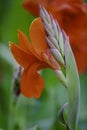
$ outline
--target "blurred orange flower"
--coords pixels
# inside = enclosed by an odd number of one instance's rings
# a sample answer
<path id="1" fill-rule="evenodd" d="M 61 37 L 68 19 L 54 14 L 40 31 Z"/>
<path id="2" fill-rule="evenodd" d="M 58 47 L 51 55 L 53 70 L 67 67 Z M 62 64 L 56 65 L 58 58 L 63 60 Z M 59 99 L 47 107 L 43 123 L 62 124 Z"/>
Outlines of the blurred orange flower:
<path id="1" fill-rule="evenodd" d="M 37 16 L 39 15 L 39 10 L 38 3 L 42 4 L 47 10 L 49 12 L 57 19 L 59 24 L 60 24 L 61 28 L 63 28 L 68 35 L 69 35 L 70 39 L 71 46 L 73 50 L 78 67 L 80 73 L 82 73 L 87 70 L 87 38 L 87 4 L 82 0 L 28 0 L 23 3 L 24 8 L 33 14 Z"/>
<path id="2" fill-rule="evenodd" d="M 24 69 L 21 80 L 21 90 L 22 94 L 26 96 L 27 97 L 32 97 L 39 98 L 43 89 L 44 85 L 44 82 L 41 76 L 36 72 L 41 69 L 49 67 L 53 69 L 58 69 L 59 67 L 58 63 L 56 61 L 53 57 L 47 45 L 45 38 L 45 31 L 42 22 L 40 18 L 38 18 L 34 20 L 30 27 L 30 36 L 31 44 L 25 35 L 20 31 L 19 30 L 18 37 L 19 41 L 19 45 L 13 44 L 15 43 L 10 42 L 10 48 L 13 55 L 17 61 Z"/>

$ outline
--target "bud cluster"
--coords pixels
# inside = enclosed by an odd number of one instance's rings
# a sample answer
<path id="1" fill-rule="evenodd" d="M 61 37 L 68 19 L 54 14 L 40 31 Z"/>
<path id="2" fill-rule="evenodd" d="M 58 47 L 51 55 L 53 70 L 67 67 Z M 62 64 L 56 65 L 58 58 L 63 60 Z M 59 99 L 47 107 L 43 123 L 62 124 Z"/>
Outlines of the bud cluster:
<path id="1" fill-rule="evenodd" d="M 65 30 L 61 30 L 59 25 L 57 21 L 54 19 L 52 15 L 49 15 L 47 11 L 41 6 L 40 7 L 40 16 L 44 25 L 45 30 L 47 35 L 46 36 L 46 41 L 52 54 L 56 60 L 60 65 L 61 66 L 60 69 L 56 70 L 55 71 L 58 77 L 66 87 L 66 81 L 65 76 L 62 70 L 62 66 L 63 67 L 65 68 L 66 64 L 65 57 L 65 51 L 64 53 L 65 49 L 65 45 L 67 41 L 68 42 L 69 41 L 68 37 L 64 31 Z"/>

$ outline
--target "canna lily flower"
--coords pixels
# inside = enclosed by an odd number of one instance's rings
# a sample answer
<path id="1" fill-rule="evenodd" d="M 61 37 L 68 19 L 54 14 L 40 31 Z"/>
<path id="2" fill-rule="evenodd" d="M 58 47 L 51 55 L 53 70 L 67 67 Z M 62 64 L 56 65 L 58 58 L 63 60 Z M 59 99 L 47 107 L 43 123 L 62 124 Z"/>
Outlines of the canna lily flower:
<path id="1" fill-rule="evenodd" d="M 26 0 L 23 4 L 24 8 L 28 11 L 32 13 L 34 15 L 38 16 L 39 14 L 39 3 L 43 5 L 46 9 L 49 12 L 56 18 L 59 24 L 65 31 L 69 36 L 70 38 L 70 43 L 75 56 L 75 57 L 79 72 L 82 73 L 87 70 L 87 59 L 86 61 L 87 53 L 87 4 L 82 0 Z"/>
<path id="2" fill-rule="evenodd" d="M 63 106 L 59 111 L 58 115 L 60 119 L 64 118 L 62 122 L 62 119 L 61 122 L 65 125 L 67 129 L 76 130 L 77 126 L 78 119 L 79 103 L 80 102 L 79 98 L 80 94 L 80 90 L 79 77 L 76 64 L 71 47 L 70 48 L 69 38 L 65 32 L 65 31 L 61 29 L 58 23 L 45 9 L 40 4 L 40 18 L 35 19 L 31 25 L 30 28 L 30 42 L 27 38 L 20 30 L 19 33 L 18 37 L 19 41 L 19 45 L 15 45 L 14 43 L 10 42 L 10 48 L 13 55 L 17 61 L 24 69 L 21 80 L 21 92 L 27 97 L 33 97 L 38 98 L 41 94 L 43 87 L 44 83 L 42 78 L 39 73 L 37 73 L 38 70 L 49 67 L 50 68 L 54 70 L 54 71 L 57 75 L 58 79 L 62 82 L 66 89 L 68 97 L 68 106 L 65 103 Z M 66 106 L 68 107 L 68 108 L 67 121 L 65 120 L 63 115 L 63 111 Z M 20 76 L 16 77 L 17 78 Z"/>
<path id="3" fill-rule="evenodd" d="M 30 42 L 28 39 L 24 34 L 23 32 L 19 31 L 18 35 L 19 43 L 18 45 L 14 44 L 15 43 L 10 42 L 10 49 L 17 62 L 24 68 L 23 73 L 21 79 L 21 84 L 20 82 L 21 90 L 22 94 L 25 96 L 30 98 L 31 97 L 39 98 L 43 89 L 44 85 L 44 83 L 43 79 L 37 71 L 38 71 L 44 68 L 48 68 L 48 67 L 54 70 L 57 69 L 59 69 L 59 65 L 52 55 L 49 49 L 45 39 L 45 31 L 42 22 L 40 18 L 38 18 L 34 20 L 30 27 Z"/>

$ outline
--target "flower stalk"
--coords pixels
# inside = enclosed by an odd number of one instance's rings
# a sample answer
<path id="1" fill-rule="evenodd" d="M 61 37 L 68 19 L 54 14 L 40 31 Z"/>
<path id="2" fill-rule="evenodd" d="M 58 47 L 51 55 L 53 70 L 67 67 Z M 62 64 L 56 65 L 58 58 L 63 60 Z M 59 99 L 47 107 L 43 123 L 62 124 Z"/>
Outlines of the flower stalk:
<path id="1" fill-rule="evenodd" d="M 68 112 L 66 124 L 68 124 L 68 128 L 66 125 L 66 129 L 69 130 L 75 130 L 77 129 L 78 117 L 79 108 L 80 96 L 80 88 L 79 77 L 75 60 L 73 54 L 73 53 L 70 46 L 69 39 L 65 32 L 63 30 L 61 31 L 60 27 L 56 20 L 50 15 L 48 13 L 40 4 L 40 16 L 42 20 L 47 36 L 46 34 L 46 41 L 52 54 L 56 60 L 59 64 L 60 65 L 59 70 L 54 70 L 58 77 L 61 82 L 63 83 L 67 90 L 68 96 Z M 63 66 L 65 73 L 65 75 L 62 69 Z"/>

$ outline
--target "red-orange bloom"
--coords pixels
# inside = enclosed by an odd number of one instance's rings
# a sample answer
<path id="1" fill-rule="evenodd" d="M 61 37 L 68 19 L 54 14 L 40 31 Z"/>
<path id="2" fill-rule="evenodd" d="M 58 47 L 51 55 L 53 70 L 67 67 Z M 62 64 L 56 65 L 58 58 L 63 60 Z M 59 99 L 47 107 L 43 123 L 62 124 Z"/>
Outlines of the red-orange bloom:
<path id="1" fill-rule="evenodd" d="M 59 24 L 60 24 L 61 28 L 63 28 L 68 35 L 69 35 L 70 39 L 71 46 L 73 50 L 76 60 L 78 67 L 80 73 L 85 72 L 83 71 L 87 70 L 87 38 L 87 4 L 85 4 L 83 0 L 36 0 L 26 0 L 23 5 L 28 11 L 37 16 L 39 15 L 39 10 L 38 3 L 41 3 L 47 10 L 49 12 L 57 19 Z"/>
<path id="2" fill-rule="evenodd" d="M 17 61 L 24 69 L 21 80 L 21 92 L 27 97 L 33 97 L 37 98 L 40 97 L 42 91 L 44 86 L 44 82 L 41 76 L 36 72 L 41 69 L 49 67 L 53 69 L 58 69 L 58 64 L 53 57 L 49 49 L 45 40 L 45 31 L 42 22 L 40 18 L 36 18 L 30 27 L 30 37 L 31 43 L 24 34 L 20 31 L 19 32 L 18 38 L 19 40 L 19 45 L 18 45 L 11 43 L 10 44 L 10 48 L 13 55 Z"/>

